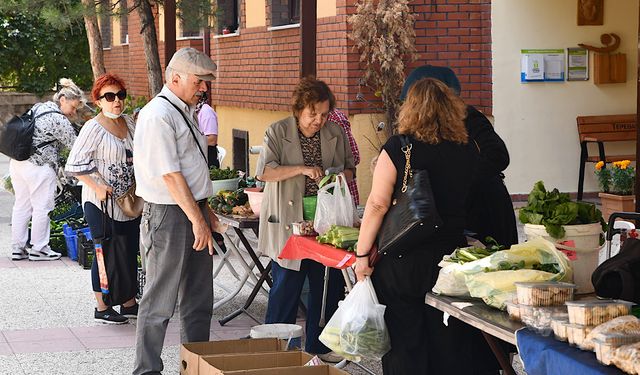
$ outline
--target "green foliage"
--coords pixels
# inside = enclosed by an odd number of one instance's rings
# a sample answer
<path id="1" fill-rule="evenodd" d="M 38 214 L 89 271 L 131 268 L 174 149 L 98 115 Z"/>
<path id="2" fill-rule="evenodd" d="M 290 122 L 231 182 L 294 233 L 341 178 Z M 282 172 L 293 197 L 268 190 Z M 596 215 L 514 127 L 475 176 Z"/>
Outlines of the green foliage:
<path id="1" fill-rule="evenodd" d="M 71 22 L 71 15 L 61 16 L 65 8 L 76 13 L 80 0 L 71 0 L 55 2 L 51 1 L 19 0 L 4 1 L 0 6 L 0 85 L 17 86 L 17 90 L 42 94 L 54 88 L 58 80 L 63 77 L 70 78 L 81 87 L 86 89 L 91 87 L 92 77 L 87 38 L 82 24 Z"/>
<path id="2" fill-rule="evenodd" d="M 528 198 L 528 205 L 520 209 L 519 216 L 520 221 L 525 224 L 529 223 L 531 224 L 544 225 L 547 232 L 554 238 L 562 238 L 566 234 L 563 225 L 574 225 L 583 224 L 600 223 L 604 231 L 606 231 L 606 224 L 600 211 L 592 204 L 584 202 L 572 202 L 568 193 L 560 193 L 557 188 L 549 192 L 546 189 L 542 181 L 538 181 L 534 186 Z"/>
<path id="3" fill-rule="evenodd" d="M 228 167 L 224 169 L 217 168 L 215 167 L 211 167 L 209 171 L 211 181 L 212 180 L 220 180 L 237 178 L 238 176 L 238 171 L 234 169 L 231 169 Z"/>

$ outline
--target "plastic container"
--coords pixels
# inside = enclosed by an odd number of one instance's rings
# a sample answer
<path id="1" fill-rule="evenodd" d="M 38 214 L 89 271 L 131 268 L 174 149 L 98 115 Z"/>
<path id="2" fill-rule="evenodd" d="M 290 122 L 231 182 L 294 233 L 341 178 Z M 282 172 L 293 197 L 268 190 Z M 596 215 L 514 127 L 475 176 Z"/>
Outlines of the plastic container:
<path id="1" fill-rule="evenodd" d="M 534 306 L 556 306 L 563 305 L 567 301 L 573 300 L 574 292 L 576 288 L 574 284 L 558 282 L 516 282 L 517 299 L 519 304 Z"/>
<path id="2" fill-rule="evenodd" d="M 75 230 L 67 224 L 63 224 L 63 232 L 65 239 L 66 246 L 67 252 L 68 257 L 73 260 L 78 260 L 77 233 L 82 232 L 87 239 L 92 239 L 89 227 L 79 229 Z"/>
<path id="3" fill-rule="evenodd" d="M 570 344 L 574 345 L 586 350 L 591 350 L 590 348 L 586 348 L 584 345 L 587 336 L 595 326 L 582 325 L 578 324 L 566 324 L 567 330 L 567 339 Z"/>
<path id="4" fill-rule="evenodd" d="M 566 310 L 564 306 L 544 306 L 546 307 L 524 305 L 520 304 L 519 307 L 521 321 L 531 329 L 542 335 L 549 336 L 552 331 L 551 322 L 552 318 L 566 316 Z"/>
<path id="5" fill-rule="evenodd" d="M 318 235 L 313 227 L 313 221 L 302 221 L 300 222 L 292 223 L 292 231 L 294 235 L 305 236 L 313 236 Z"/>
<path id="6" fill-rule="evenodd" d="M 264 193 L 261 188 L 245 188 L 244 191 L 247 195 L 250 206 L 253 212 L 257 216 L 259 216 Z"/>
<path id="7" fill-rule="evenodd" d="M 598 361 L 605 365 L 609 365 L 612 364 L 611 360 L 612 358 L 613 350 L 621 346 L 640 342 L 640 334 L 609 333 L 598 334 L 600 335 L 593 339 L 594 349 Z"/>
<path id="8" fill-rule="evenodd" d="M 288 341 L 287 350 L 301 349 L 301 338 L 303 334 L 303 330 L 300 325 L 290 324 L 275 323 L 273 324 L 265 324 L 252 327 L 250 333 L 250 338 L 276 338 Z"/>
<path id="9" fill-rule="evenodd" d="M 234 191 L 238 189 L 238 186 L 240 178 L 231 178 L 233 179 L 213 180 L 211 182 L 213 190 L 212 196 L 213 195 L 214 196 L 218 194 L 219 191 L 226 190 L 230 190 Z"/>
<path id="10" fill-rule="evenodd" d="M 560 341 L 567 341 L 568 339 L 567 327 L 569 323 L 568 316 L 564 316 L 560 317 L 555 317 L 551 319 L 551 327 L 554 333 L 555 338 Z"/>
<path id="11" fill-rule="evenodd" d="M 623 371 L 629 374 L 640 374 L 640 342 L 635 343 L 618 347 L 612 354 L 611 362 L 617 367 Z"/>
<path id="12" fill-rule="evenodd" d="M 505 302 L 507 313 L 509 314 L 509 318 L 512 320 L 517 321 L 521 321 L 520 311 L 519 306 L 517 303 L 516 303 L 508 301 Z"/>
<path id="13" fill-rule="evenodd" d="M 317 203 L 317 196 L 310 196 L 308 197 L 303 197 L 303 219 L 306 221 L 313 221 L 315 218 L 315 214 Z"/>
<path id="14" fill-rule="evenodd" d="M 630 302 L 618 300 L 589 300 L 585 301 L 566 301 L 570 321 L 572 324 L 591 325 L 599 325 L 619 316 L 628 315 L 633 304 Z"/>
<path id="15" fill-rule="evenodd" d="M 595 290 L 591 282 L 591 276 L 598 264 L 599 251 L 602 247 L 600 244 L 600 239 L 602 232 L 602 226 L 598 223 L 593 224 L 573 225 L 562 226 L 565 230 L 565 237 L 557 239 L 550 236 L 543 225 L 524 224 L 524 232 L 528 240 L 538 237 L 542 237 L 558 245 L 567 255 L 573 270 L 573 281 L 576 285 L 578 294 L 592 293 Z M 564 249 L 566 245 L 561 244 L 566 241 L 574 241 L 575 246 L 570 249 Z"/>

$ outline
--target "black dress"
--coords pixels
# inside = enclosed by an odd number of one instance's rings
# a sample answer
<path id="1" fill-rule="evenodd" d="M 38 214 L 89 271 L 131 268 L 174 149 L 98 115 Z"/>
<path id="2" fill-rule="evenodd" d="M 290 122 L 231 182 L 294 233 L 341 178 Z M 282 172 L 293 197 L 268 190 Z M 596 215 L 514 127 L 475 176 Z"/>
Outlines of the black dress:
<path id="1" fill-rule="evenodd" d="M 465 125 L 469 134 L 469 139 L 480 149 L 480 157 L 469 198 L 467 209 L 468 215 L 466 228 L 475 233 L 477 238 L 482 241 L 488 236 L 493 237 L 498 243 L 508 247 L 519 242 L 514 211 L 511 199 L 503 180 L 503 172 L 509 165 L 509 156 L 506 146 L 503 141 L 495 131 L 492 125 L 484 115 L 472 106 L 468 106 Z"/>
<path id="2" fill-rule="evenodd" d="M 443 325 L 443 313 L 426 305 L 425 295 L 434 285 L 439 272 L 438 264 L 444 255 L 452 252 L 454 248 L 467 244 L 463 235 L 466 218 L 465 203 L 470 191 L 473 172 L 477 161 L 477 152 L 473 144 L 459 145 L 449 142 L 444 142 L 437 145 L 430 145 L 413 140 L 411 163 L 413 169 L 428 169 L 437 208 L 444 222 L 439 231 L 428 241 L 407 249 L 399 256 L 382 257 L 374 269 L 372 281 L 381 304 L 386 305 L 385 320 L 389 329 L 392 350 L 382 358 L 384 375 L 435 374 L 476 374 L 485 373 L 486 368 L 498 369 L 493 356 L 479 331 L 452 317 L 448 318 L 448 326 Z M 388 153 L 398 172 L 397 185 L 402 183 L 405 159 L 398 136 L 392 136 L 383 148 Z M 480 363 L 489 360 L 489 364 Z"/>

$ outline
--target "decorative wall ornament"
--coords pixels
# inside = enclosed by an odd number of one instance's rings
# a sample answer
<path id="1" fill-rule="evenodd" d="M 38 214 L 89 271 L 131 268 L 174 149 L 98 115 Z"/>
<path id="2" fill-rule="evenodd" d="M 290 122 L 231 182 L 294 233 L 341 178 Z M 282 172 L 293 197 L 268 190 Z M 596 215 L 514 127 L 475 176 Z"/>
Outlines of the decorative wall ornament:
<path id="1" fill-rule="evenodd" d="M 577 23 L 579 26 L 588 25 L 603 25 L 604 3 L 603 5 L 604 0 L 578 0 L 577 19 Z"/>

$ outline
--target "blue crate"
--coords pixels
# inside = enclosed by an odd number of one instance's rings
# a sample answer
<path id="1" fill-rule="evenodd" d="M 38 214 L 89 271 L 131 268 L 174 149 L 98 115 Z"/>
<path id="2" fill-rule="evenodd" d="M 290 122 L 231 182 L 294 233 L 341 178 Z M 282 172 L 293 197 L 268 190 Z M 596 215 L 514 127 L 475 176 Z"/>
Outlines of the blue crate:
<path id="1" fill-rule="evenodd" d="M 77 237 L 77 233 L 80 231 L 85 235 L 87 239 L 92 239 L 89 227 L 79 229 L 74 231 L 68 224 L 63 224 L 63 231 L 65 239 L 67 250 L 68 257 L 73 260 L 78 260 Z"/>

